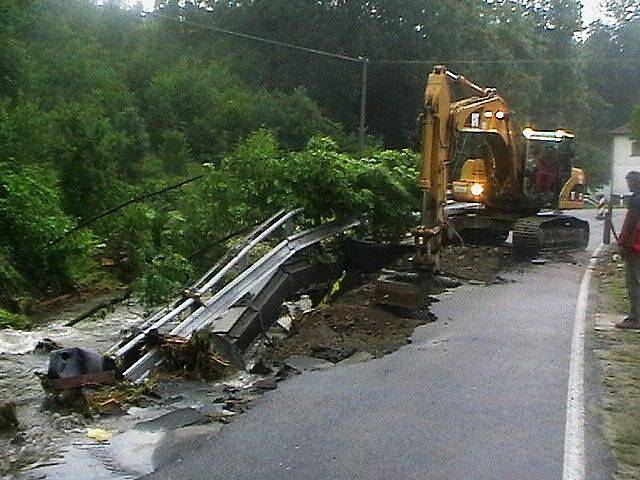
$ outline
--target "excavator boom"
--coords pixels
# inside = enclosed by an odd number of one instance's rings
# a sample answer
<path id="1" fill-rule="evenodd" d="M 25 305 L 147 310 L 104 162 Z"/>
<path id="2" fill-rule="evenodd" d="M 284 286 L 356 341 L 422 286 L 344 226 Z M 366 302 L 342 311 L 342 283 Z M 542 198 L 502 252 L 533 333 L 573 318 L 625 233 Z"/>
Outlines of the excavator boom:
<path id="1" fill-rule="evenodd" d="M 423 209 L 421 226 L 416 231 L 416 242 L 421 248 L 423 263 L 438 268 L 439 254 L 447 229 L 453 224 L 474 224 L 475 230 L 489 229 L 499 233 L 498 237 L 503 239 L 517 225 L 526 225 L 526 241 L 521 245 L 514 243 L 514 248 L 535 249 L 545 248 L 544 231 L 553 231 L 556 238 L 563 238 L 560 246 L 585 246 L 585 240 L 588 236 L 588 223 L 564 216 L 556 221 L 549 216 L 526 219 L 544 207 L 557 208 L 561 190 L 566 197 L 570 181 L 581 181 L 576 176 L 563 141 L 572 136 L 563 131 L 561 136 L 552 134 L 553 143 L 541 144 L 524 137 L 523 132 L 515 126 L 512 113 L 507 103 L 495 89 L 482 87 L 438 65 L 428 77 L 423 111 L 419 118 L 421 137 L 421 159 L 420 184 L 423 191 Z M 451 184 L 454 198 L 459 197 L 481 204 L 484 209 L 479 220 L 477 210 L 472 214 L 445 215 L 449 177 L 453 177 Z M 461 168 L 457 168 L 460 156 L 469 154 Z M 465 152 L 466 144 L 474 145 L 475 152 Z M 460 98 L 455 99 L 455 87 L 464 93 Z"/>

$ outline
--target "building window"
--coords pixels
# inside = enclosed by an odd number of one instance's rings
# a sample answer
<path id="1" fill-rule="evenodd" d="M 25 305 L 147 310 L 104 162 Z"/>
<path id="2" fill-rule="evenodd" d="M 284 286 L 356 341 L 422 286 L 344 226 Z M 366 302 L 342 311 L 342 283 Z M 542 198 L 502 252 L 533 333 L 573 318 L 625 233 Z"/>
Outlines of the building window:
<path id="1" fill-rule="evenodd" d="M 631 156 L 640 156 L 640 141 L 632 141 L 631 144 Z"/>

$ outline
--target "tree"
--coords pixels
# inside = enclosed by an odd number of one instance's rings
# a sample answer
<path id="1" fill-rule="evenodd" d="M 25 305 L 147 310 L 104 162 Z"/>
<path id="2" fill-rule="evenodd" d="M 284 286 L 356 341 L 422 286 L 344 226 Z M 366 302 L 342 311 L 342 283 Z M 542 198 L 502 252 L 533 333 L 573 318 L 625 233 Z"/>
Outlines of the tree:
<path id="1" fill-rule="evenodd" d="M 162 133 L 162 142 L 160 147 L 159 154 L 166 172 L 172 175 L 179 175 L 184 173 L 187 166 L 191 159 L 190 151 L 186 137 L 183 132 L 167 130 Z"/>
<path id="2" fill-rule="evenodd" d="M 0 5 L 0 98 L 10 95 L 19 90 L 20 80 L 24 80 L 24 61 L 23 46 L 17 37 L 16 32 L 21 26 L 25 18 L 25 9 L 18 0 L 5 0 Z M 33 2 L 24 2 L 30 4 Z"/>

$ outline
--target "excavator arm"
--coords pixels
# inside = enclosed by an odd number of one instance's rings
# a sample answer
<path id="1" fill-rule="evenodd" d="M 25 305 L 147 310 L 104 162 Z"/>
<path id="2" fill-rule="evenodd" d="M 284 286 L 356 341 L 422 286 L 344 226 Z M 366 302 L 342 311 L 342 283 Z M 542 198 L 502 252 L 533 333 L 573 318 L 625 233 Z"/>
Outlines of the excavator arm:
<path id="1" fill-rule="evenodd" d="M 501 199 L 519 195 L 523 165 L 515 161 L 518 154 L 518 147 L 511 119 L 511 113 L 505 101 L 491 88 L 483 88 L 449 71 L 443 66 L 437 66 L 429 76 L 426 87 L 424 109 L 419 119 L 421 131 L 421 167 L 420 184 L 423 191 L 422 225 L 416 232 L 416 243 L 422 247 L 422 263 L 439 267 L 439 252 L 442 243 L 441 234 L 446 229 L 444 212 L 447 190 L 447 170 L 454 156 L 458 133 L 481 134 L 488 144 L 491 154 L 492 190 L 495 197 Z M 455 84 L 471 96 L 454 101 L 453 90 Z"/>
<path id="2" fill-rule="evenodd" d="M 444 226 L 444 207 L 446 203 L 446 193 L 447 177 L 446 166 L 449 156 L 449 148 L 450 134 L 449 130 L 450 110 L 452 98 L 449 82 L 443 70 L 438 67 L 429 77 L 425 93 L 425 103 L 423 112 L 419 119 L 421 131 L 421 157 L 420 184 L 423 191 L 422 221 L 420 226 L 415 233 L 416 242 L 422 253 L 420 263 L 428 267 L 439 268 L 439 254 L 441 246 L 441 233 Z"/>

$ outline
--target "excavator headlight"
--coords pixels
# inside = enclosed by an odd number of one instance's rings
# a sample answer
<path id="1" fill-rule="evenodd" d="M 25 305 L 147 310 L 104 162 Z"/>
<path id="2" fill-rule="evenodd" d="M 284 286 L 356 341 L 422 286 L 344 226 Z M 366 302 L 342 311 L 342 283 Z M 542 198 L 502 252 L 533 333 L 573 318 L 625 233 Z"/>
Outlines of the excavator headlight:
<path id="1" fill-rule="evenodd" d="M 473 196 L 480 196 L 484 191 L 484 187 L 482 184 L 476 183 L 471 186 L 470 190 Z"/>
<path id="2" fill-rule="evenodd" d="M 495 117 L 499 120 L 503 120 L 505 117 L 505 113 L 502 111 L 497 111 L 495 115 Z"/>
<path id="3" fill-rule="evenodd" d="M 487 118 L 492 118 L 493 116 L 493 112 L 491 111 L 485 111 L 484 113 L 484 117 Z"/>

